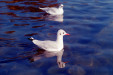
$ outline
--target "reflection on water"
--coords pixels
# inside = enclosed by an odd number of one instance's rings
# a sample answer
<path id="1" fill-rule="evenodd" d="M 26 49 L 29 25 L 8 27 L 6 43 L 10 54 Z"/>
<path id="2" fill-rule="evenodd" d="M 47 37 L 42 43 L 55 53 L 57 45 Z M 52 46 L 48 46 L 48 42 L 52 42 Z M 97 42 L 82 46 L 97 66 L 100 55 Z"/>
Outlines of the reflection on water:
<path id="1" fill-rule="evenodd" d="M 44 17 L 45 19 L 46 20 L 54 21 L 63 22 L 63 15 L 47 15 Z"/>
<path id="2" fill-rule="evenodd" d="M 57 63 L 59 68 L 64 68 L 65 66 L 65 62 L 62 62 L 62 57 L 64 50 L 58 51 L 59 52 L 52 51 L 38 50 L 38 54 L 37 52 L 34 56 L 33 55 L 31 59 L 30 57 L 30 61 L 33 62 L 39 60 L 40 59 L 44 60 L 42 58 L 46 57 L 50 57 L 57 56 Z M 46 64 L 46 63 L 45 62 L 45 64 Z"/>
<path id="3" fill-rule="evenodd" d="M 59 68 L 64 68 L 65 67 L 65 63 L 67 63 L 62 61 L 62 57 L 64 50 L 58 51 L 59 52 L 51 51 L 53 52 L 42 50 L 43 49 L 38 49 L 38 50 L 27 52 L 17 55 L 19 56 L 13 57 L 4 57 L 5 59 L 1 61 L 0 62 L 1 63 L 5 63 L 12 62 L 25 59 L 29 59 L 30 62 L 34 62 L 39 60 L 43 60 L 45 58 L 57 56 L 57 63 Z M 46 62 L 45 63 L 46 65 Z"/>

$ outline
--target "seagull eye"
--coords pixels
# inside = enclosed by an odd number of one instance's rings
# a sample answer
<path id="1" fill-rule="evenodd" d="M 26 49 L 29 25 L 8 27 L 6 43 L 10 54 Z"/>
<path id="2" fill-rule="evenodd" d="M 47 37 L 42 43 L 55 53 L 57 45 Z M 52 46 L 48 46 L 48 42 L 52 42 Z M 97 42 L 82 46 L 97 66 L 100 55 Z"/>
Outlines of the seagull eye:
<path id="1" fill-rule="evenodd" d="M 60 34 L 61 36 L 61 33 Z"/>
<path id="2" fill-rule="evenodd" d="M 64 32 L 63 33 L 64 35 Z"/>

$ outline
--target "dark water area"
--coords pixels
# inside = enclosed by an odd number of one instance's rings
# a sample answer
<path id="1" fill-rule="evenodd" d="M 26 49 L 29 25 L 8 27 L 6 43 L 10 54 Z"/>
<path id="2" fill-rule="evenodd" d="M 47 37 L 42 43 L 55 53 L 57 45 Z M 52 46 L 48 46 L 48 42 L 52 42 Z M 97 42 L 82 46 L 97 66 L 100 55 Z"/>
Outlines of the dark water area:
<path id="1" fill-rule="evenodd" d="M 0 75 L 113 75 L 113 0 L 0 0 Z M 37 57 L 39 54 L 43 54 L 42 52 L 40 53 L 38 48 L 29 40 L 27 38 L 33 37 L 40 40 L 55 40 L 56 38 L 56 34 L 58 29 L 63 29 L 68 33 L 72 35 L 68 36 L 64 36 L 64 44 L 65 46 L 64 51 L 62 57 L 62 61 L 66 62 L 64 68 L 59 68 L 59 66 L 56 61 L 57 61 L 57 57 L 43 58 L 39 60 L 38 61 L 39 57 L 34 61 L 30 60 L 33 55 L 34 59 L 36 54 Z M 64 4 L 64 14 L 60 16 L 46 16 L 44 11 L 40 10 L 39 7 L 55 7 L 59 6 L 60 3 Z"/>

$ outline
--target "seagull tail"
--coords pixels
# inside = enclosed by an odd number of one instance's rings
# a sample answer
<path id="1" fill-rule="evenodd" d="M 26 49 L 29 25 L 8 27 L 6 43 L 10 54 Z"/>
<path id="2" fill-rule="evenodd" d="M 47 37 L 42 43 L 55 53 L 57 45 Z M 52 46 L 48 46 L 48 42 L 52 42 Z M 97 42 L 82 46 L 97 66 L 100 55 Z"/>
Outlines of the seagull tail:
<path id="1" fill-rule="evenodd" d="M 40 7 L 38 8 L 44 11 L 48 11 L 48 7 L 44 8 L 40 8 Z"/>
<path id="2" fill-rule="evenodd" d="M 43 10 L 42 9 L 44 8 L 39 7 L 39 9 Z"/>
<path id="3" fill-rule="evenodd" d="M 29 39 L 29 40 L 33 41 L 35 39 L 32 37 L 27 39 Z"/>

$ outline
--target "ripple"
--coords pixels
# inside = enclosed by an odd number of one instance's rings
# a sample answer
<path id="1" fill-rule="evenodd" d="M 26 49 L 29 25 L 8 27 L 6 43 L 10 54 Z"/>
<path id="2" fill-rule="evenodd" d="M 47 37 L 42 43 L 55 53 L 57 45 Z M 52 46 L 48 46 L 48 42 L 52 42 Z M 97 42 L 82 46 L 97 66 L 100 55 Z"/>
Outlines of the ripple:
<path id="1" fill-rule="evenodd" d="M 31 36 L 39 34 L 37 33 L 34 33 L 30 34 L 26 34 L 23 36 Z"/>
<path id="2" fill-rule="evenodd" d="M 28 26 L 30 24 L 14 24 L 14 26 Z"/>
<path id="3" fill-rule="evenodd" d="M 34 26 L 31 28 L 37 28 L 45 26 L 45 23 L 44 25 L 38 26 Z"/>
<path id="4" fill-rule="evenodd" d="M 15 32 L 16 31 L 7 31 L 4 33 L 9 34 L 11 34 Z"/>

